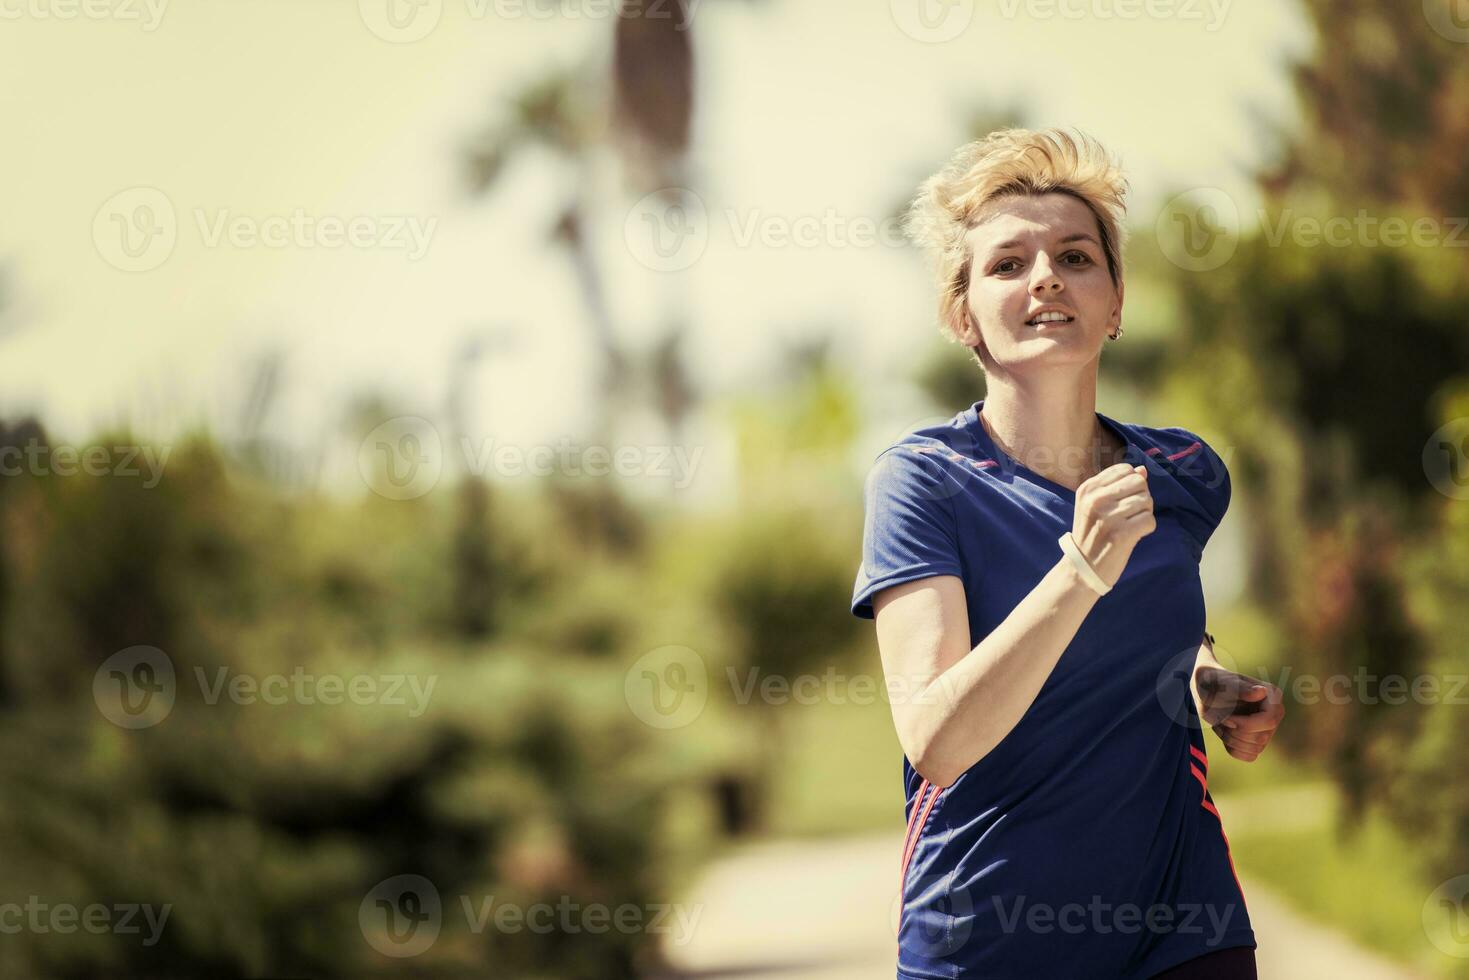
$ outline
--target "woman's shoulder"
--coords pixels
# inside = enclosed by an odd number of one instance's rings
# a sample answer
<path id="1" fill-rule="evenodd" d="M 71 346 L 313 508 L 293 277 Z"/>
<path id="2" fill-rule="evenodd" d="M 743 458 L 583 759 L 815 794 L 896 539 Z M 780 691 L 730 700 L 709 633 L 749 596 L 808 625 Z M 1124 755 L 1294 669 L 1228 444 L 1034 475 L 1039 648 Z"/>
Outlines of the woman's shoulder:
<path id="1" fill-rule="evenodd" d="M 1216 524 L 1228 508 L 1232 490 L 1226 457 L 1230 455 L 1227 447 L 1211 443 L 1191 429 L 1179 426 L 1154 427 L 1134 424 L 1126 424 L 1146 455 L 1153 458 L 1191 494 L 1204 505 Z"/>
<path id="2" fill-rule="evenodd" d="M 1190 475 L 1203 476 L 1212 471 L 1215 475 L 1227 475 L 1223 456 L 1216 447 L 1192 430 L 1179 426 L 1154 427 L 1131 423 L 1123 423 L 1133 432 L 1146 455 L 1165 459 L 1176 468 Z"/>
<path id="3" fill-rule="evenodd" d="M 875 463 L 885 462 L 896 466 L 959 464 L 980 467 L 993 464 L 994 460 L 987 461 L 976 434 L 974 410 L 972 406 L 946 418 L 934 418 L 923 424 L 907 428 L 899 438 L 885 447 L 878 455 Z"/>

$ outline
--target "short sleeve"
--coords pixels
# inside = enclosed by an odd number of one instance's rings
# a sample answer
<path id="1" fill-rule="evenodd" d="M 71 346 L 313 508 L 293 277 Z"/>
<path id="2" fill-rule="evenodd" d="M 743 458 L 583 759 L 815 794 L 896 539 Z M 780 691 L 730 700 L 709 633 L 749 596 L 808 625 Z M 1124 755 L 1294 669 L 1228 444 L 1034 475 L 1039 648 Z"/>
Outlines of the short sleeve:
<path id="1" fill-rule="evenodd" d="M 1199 449 L 1181 456 L 1175 464 L 1187 490 L 1192 494 L 1208 515 L 1209 521 L 1201 546 L 1221 523 L 1228 509 L 1232 495 L 1231 477 L 1223 457 L 1211 446 L 1194 433 L 1180 428 L 1171 429 L 1187 447 L 1198 444 Z"/>
<path id="2" fill-rule="evenodd" d="M 854 615 L 866 619 L 875 619 L 871 598 L 884 588 L 935 575 L 962 575 L 957 529 L 952 503 L 953 487 L 949 485 L 941 462 L 931 455 L 909 447 L 893 447 L 879 456 L 868 474 L 864 491 L 865 511 L 862 559 L 856 578 L 851 608 Z"/>

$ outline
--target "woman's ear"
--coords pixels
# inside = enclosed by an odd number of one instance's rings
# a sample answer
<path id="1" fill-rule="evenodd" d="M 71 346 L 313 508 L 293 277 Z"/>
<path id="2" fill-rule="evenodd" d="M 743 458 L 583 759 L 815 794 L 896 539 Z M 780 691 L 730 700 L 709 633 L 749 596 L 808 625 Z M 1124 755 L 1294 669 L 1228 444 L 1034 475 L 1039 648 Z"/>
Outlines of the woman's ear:
<path id="1" fill-rule="evenodd" d="M 957 339 L 967 347 L 974 348 L 981 343 L 981 337 L 978 325 L 972 311 L 966 303 L 959 308 L 958 317 L 959 322 L 954 331 Z"/>
<path id="2" fill-rule="evenodd" d="M 977 320 L 972 311 L 966 305 L 961 314 L 964 326 L 957 336 L 961 343 L 970 350 L 975 361 L 983 371 L 987 371 L 986 360 L 988 352 L 984 345 L 982 336 Z"/>
<path id="3" fill-rule="evenodd" d="M 1117 327 L 1120 326 L 1122 310 L 1124 304 L 1125 282 L 1120 279 L 1116 286 L 1116 301 L 1108 320 L 1108 334 L 1115 333 Z"/>

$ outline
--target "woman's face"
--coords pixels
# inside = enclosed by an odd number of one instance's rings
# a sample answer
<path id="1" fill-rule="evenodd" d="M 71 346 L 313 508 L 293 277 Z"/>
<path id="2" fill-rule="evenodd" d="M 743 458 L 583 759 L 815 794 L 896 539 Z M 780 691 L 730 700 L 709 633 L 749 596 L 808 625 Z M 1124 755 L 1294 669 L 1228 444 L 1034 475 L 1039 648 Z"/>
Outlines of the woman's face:
<path id="1" fill-rule="evenodd" d="M 967 300 L 970 319 L 961 338 L 971 348 L 982 338 L 990 359 L 1003 370 L 1013 370 L 1064 363 L 1084 364 L 1098 357 L 1101 346 L 1120 323 L 1123 289 L 1120 283 L 1114 287 L 1108 271 L 1096 217 L 1082 201 L 1067 193 L 1049 193 L 1038 196 L 1011 196 L 992 202 L 979 223 L 967 233 L 973 257 Z M 1057 322 L 1033 322 L 1037 313 L 1054 306 L 1073 319 Z"/>

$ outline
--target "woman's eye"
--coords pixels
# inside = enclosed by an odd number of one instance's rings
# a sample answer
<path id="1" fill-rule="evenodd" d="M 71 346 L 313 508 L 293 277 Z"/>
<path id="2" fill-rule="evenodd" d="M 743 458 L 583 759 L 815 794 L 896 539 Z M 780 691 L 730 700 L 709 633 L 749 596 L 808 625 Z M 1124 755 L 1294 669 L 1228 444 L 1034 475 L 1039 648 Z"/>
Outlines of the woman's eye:
<path id="1" fill-rule="evenodd" d="M 1092 261 L 1089 255 L 1082 251 L 1078 250 L 1067 253 L 1063 258 L 1063 262 L 1079 268 L 1089 265 Z M 992 269 L 992 273 L 1003 275 L 1015 271 L 1019 264 L 1015 258 L 1006 258 L 997 263 Z M 1080 261 L 1071 261 L 1075 259 Z"/>

